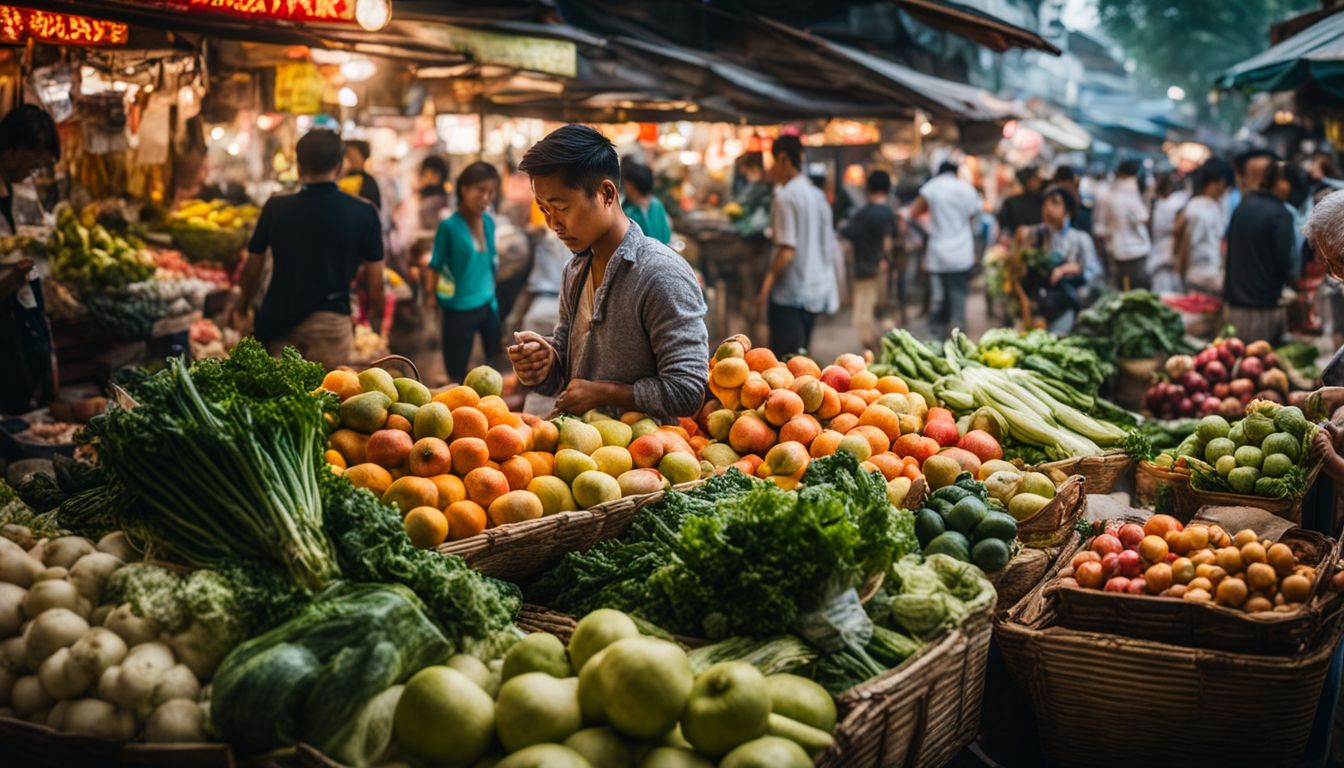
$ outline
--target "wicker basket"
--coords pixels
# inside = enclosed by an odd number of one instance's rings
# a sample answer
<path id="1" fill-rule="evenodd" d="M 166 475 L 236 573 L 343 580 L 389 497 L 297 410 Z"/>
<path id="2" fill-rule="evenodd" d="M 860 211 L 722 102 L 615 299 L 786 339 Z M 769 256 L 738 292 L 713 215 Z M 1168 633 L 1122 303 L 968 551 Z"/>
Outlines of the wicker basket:
<path id="1" fill-rule="evenodd" d="M 1293 528 L 1278 540 L 1291 545 L 1301 558 L 1317 568 L 1317 576 L 1311 599 L 1301 610 L 1290 613 L 1271 612 L 1252 614 L 1226 607 L 1156 596 L 1115 593 L 1077 587 L 1061 587 L 1054 591 L 1058 626 L 1081 631 L 1109 632 L 1121 627 L 1127 636 L 1175 645 L 1262 654 L 1300 654 L 1319 640 L 1318 634 L 1340 614 L 1341 596 L 1326 589 L 1341 553 L 1338 543 L 1314 532 Z M 1081 541 L 1069 553 L 1069 558 L 1085 543 Z"/>
<path id="2" fill-rule="evenodd" d="M 835 743 L 814 762 L 822 768 L 879 768 L 885 766 L 943 766 L 975 738 L 978 731 L 985 670 L 991 634 L 992 603 L 966 619 L 960 628 L 925 646 L 898 667 L 836 696 L 841 718 L 833 734 Z M 523 630 L 548 632 L 567 640 L 575 625 L 572 617 L 525 605 L 516 621 Z"/>
<path id="3" fill-rule="evenodd" d="M 110 741 L 62 733 L 48 727 L 6 717 L 0 717 L 0 764 L 38 768 L 66 768 L 73 766 L 158 767 L 182 766 L 186 768 L 233 768 L 237 764 L 229 746 L 216 743 L 184 744 L 151 744 Z"/>
<path id="4" fill-rule="evenodd" d="M 1200 509 L 1207 506 L 1238 506 L 1262 509 L 1296 524 L 1300 524 L 1304 495 L 1297 495 L 1285 498 L 1273 498 L 1250 495 L 1199 490 L 1187 482 L 1183 486 L 1177 487 L 1173 499 L 1175 503 L 1175 516 L 1184 521 L 1188 521 L 1198 514 Z M 1321 468 L 1321 462 L 1317 461 L 1309 470 L 1305 487 L 1309 489 L 1313 486 Z"/>
<path id="5" fill-rule="evenodd" d="M 1336 620 L 1318 642 L 1299 657 L 1259 656 L 1167 645 L 1120 635 L 1077 631 L 1056 626 L 1053 599 L 1044 596 L 1043 584 L 996 624 L 994 633 L 1010 675 L 1029 692 L 1039 725 L 1042 748 L 1052 764 L 1106 767 L 1216 765 L 1257 767 L 1299 765 L 1310 732 L 1325 676 L 1344 629 Z M 1098 712 L 1123 713 L 1123 727 Z M 1189 726 L 1173 730 L 1175 721 Z"/>
<path id="6" fill-rule="evenodd" d="M 1162 513 L 1173 514 L 1177 511 L 1176 496 L 1180 487 L 1186 485 L 1189 480 L 1189 472 L 1161 467 L 1149 461 L 1139 461 L 1135 467 L 1135 479 L 1134 502 L 1135 506 L 1142 509 L 1150 509 Z M 1166 503 L 1162 503 L 1163 488 L 1169 489 Z M 1167 509 L 1158 509 L 1160 503 Z M 1182 522 L 1190 520 L 1187 516 Z"/>
<path id="7" fill-rule="evenodd" d="M 1081 475 L 1086 479 L 1085 492 L 1089 494 L 1105 494 L 1110 493 L 1132 464 L 1132 459 L 1122 451 L 1109 451 L 1100 455 L 1071 458 L 1039 465 L 1033 469 L 1048 473 L 1052 470 L 1057 470 L 1067 475 Z"/>
<path id="8" fill-rule="evenodd" d="M 1068 532 L 1086 507 L 1086 478 L 1074 474 L 1058 487 L 1054 497 L 1035 515 L 1018 523 L 1017 528 L 1018 539 L 1026 546 L 1040 548 L 1057 546 L 1068 538 Z"/>

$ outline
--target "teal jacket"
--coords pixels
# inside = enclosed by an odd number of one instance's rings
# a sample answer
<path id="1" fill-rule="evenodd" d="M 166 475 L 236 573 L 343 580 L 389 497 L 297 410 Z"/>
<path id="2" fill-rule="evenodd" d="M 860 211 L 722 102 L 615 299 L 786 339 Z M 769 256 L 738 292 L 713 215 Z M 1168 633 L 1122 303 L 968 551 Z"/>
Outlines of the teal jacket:
<path id="1" fill-rule="evenodd" d="M 435 238 L 430 266 L 438 275 L 436 298 L 443 309 L 463 311 L 477 309 L 488 304 L 497 308 L 495 280 L 496 260 L 495 227 L 493 219 L 488 213 L 482 217 L 486 249 L 478 250 L 468 225 L 459 213 L 455 213 L 439 224 Z"/>
<path id="2" fill-rule="evenodd" d="M 662 203 L 657 197 L 653 195 L 649 200 L 647 212 L 632 202 L 628 200 L 623 204 L 623 209 L 630 220 L 638 224 L 644 235 L 665 244 L 669 243 L 672 234 L 670 220 Z"/>

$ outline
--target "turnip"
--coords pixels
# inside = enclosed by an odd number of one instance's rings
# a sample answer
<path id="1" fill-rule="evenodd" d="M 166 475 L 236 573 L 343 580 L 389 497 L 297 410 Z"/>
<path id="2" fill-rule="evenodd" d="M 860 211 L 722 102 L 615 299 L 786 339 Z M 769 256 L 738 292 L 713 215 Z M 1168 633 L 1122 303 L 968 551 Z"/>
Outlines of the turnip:
<path id="1" fill-rule="evenodd" d="M 94 680 L 98 680 L 107 669 L 120 664 L 125 659 L 129 648 L 119 635 L 104 627 L 93 627 L 70 648 L 70 660 L 89 672 Z"/>
<path id="2" fill-rule="evenodd" d="M 107 615 L 104 626 L 116 633 L 125 641 L 127 645 L 133 647 L 156 639 L 160 634 L 161 630 L 157 622 L 149 618 L 136 615 L 129 604 L 124 604 L 115 608 Z"/>
<path id="3" fill-rule="evenodd" d="M 12 637 L 19 632 L 24 618 L 23 603 L 26 592 L 23 588 L 13 584 L 0 582 L 0 639 Z"/>
<path id="4" fill-rule="evenodd" d="M 99 681 L 98 696 L 134 712 L 148 714 L 153 694 L 167 671 L 173 667 L 175 662 L 171 649 L 164 643 L 152 642 L 133 647 L 121 665 L 107 669 Z"/>
<path id="5" fill-rule="evenodd" d="M 154 692 L 151 703 L 157 706 L 174 699 L 186 699 L 194 701 L 200 695 L 200 684 L 195 674 L 186 665 L 179 663 L 174 666 L 165 673 Z"/>
<path id="6" fill-rule="evenodd" d="M 26 589 L 30 586 L 38 575 L 43 572 L 45 566 L 39 561 L 34 559 L 21 547 L 8 539 L 0 538 L 0 582 L 10 583 Z"/>
<path id="7" fill-rule="evenodd" d="M 17 678 L 16 673 L 4 666 L 0 666 L 0 706 L 7 706 L 10 704 L 12 691 Z"/>
<path id="8" fill-rule="evenodd" d="M 0 665 L 18 673 L 26 672 L 31 670 L 27 663 L 26 650 L 26 633 L 0 641 Z"/>
<path id="9" fill-rule="evenodd" d="M 190 743 L 206 741 L 204 713 L 199 705 L 189 699 L 174 699 L 165 702 L 156 708 L 145 723 L 145 740 L 150 743 Z"/>
<path id="10" fill-rule="evenodd" d="M 123 741 L 133 738 L 136 731 L 136 720 L 133 714 L 106 701 L 90 698 L 72 702 L 66 711 L 62 730 L 67 733 L 83 735 L 98 738 Z"/>
<path id="11" fill-rule="evenodd" d="M 73 699 L 83 695 L 97 678 L 89 669 L 71 662 L 69 648 L 61 648 L 46 659 L 39 667 L 38 676 L 45 692 L 55 700 L 64 700 Z"/>
<path id="12" fill-rule="evenodd" d="M 97 603 L 111 574 L 124 565 L 123 561 L 114 555 L 103 552 L 93 552 L 82 557 L 71 567 L 69 581 L 74 584 L 81 596 L 93 603 Z"/>
<path id="13" fill-rule="evenodd" d="M 81 557 L 96 551 L 94 543 L 84 537 L 74 536 L 64 536 L 51 540 L 47 545 L 44 559 L 45 565 L 70 569 Z"/>
<path id="14" fill-rule="evenodd" d="M 53 608 L 42 613 L 34 619 L 25 633 L 26 643 L 26 661 L 31 668 L 35 669 L 48 657 L 60 649 L 74 644 L 89 628 L 87 621 L 71 610 L 63 608 Z"/>
<path id="15" fill-rule="evenodd" d="M 54 701 L 44 690 L 37 675 L 28 675 L 18 678 L 14 683 L 11 694 L 11 705 L 18 717 L 26 720 L 38 713 L 51 707 Z"/>
<path id="16" fill-rule="evenodd" d="M 80 595 L 75 585 L 64 579 L 58 580 L 45 580 L 34 583 L 25 596 L 23 604 L 24 612 L 28 618 L 34 619 L 46 611 L 56 608 L 64 608 L 78 614 Z"/>
<path id="17" fill-rule="evenodd" d="M 97 542 L 96 549 L 100 552 L 110 554 L 125 562 L 138 561 L 140 557 L 123 532 L 117 531 L 106 535 Z"/>
<path id="18" fill-rule="evenodd" d="M 0 527 L 0 536 L 15 543 L 25 550 L 33 546 L 37 542 L 31 531 L 28 527 L 13 523 L 10 523 Z"/>

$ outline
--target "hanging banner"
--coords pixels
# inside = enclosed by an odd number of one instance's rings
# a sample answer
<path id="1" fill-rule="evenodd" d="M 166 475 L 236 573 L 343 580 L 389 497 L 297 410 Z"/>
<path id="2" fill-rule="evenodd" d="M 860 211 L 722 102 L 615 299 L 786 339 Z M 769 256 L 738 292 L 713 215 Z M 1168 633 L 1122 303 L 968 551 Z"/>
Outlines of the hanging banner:
<path id="1" fill-rule="evenodd" d="M 575 77 L 577 70 L 577 46 L 572 42 L 541 37 L 523 36 L 479 30 L 432 22 L 409 25 L 405 32 L 419 41 L 444 49 L 469 54 L 479 63 L 503 66 L 529 71 L 566 77 Z"/>
<path id="2" fill-rule="evenodd" d="M 356 21 L 355 10 L 356 0 L 160 0 L 161 4 L 171 5 L 195 12 L 228 14 L 256 19 L 330 23 L 352 23 Z"/>
<path id="3" fill-rule="evenodd" d="M 130 31 L 125 24 L 83 16 L 28 9 L 7 5 L 0 5 L 0 44 L 22 44 L 29 40 L 72 45 L 111 46 L 126 45 Z"/>
<path id="4" fill-rule="evenodd" d="M 296 114 L 314 114 L 322 110 L 322 97 L 326 87 L 326 80 L 315 64 L 307 61 L 295 61 L 276 65 L 274 104 L 275 111 Z"/>

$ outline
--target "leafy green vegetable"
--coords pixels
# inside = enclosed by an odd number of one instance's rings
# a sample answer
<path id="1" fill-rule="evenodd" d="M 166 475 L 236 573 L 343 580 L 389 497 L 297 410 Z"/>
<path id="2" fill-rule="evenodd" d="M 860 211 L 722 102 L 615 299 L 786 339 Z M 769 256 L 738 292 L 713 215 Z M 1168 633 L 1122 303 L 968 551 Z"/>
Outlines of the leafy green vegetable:
<path id="1" fill-rule="evenodd" d="M 1131 291 L 1105 293 L 1097 302 L 1078 316 L 1073 335 L 1092 339 L 1090 346 L 1101 359 L 1129 358 L 1133 359 L 1193 353 L 1195 349 L 1186 342 L 1183 322 L 1179 314 L 1160 300 L 1155 294 L 1147 291 Z"/>
<path id="2" fill-rule="evenodd" d="M 290 621 L 237 647 L 221 664 L 213 682 L 211 717 L 225 740 L 244 753 L 262 752 L 306 741 L 322 750 L 336 741 L 345 726 L 371 698 L 427 666 L 443 662 L 452 652 L 452 646 L 425 613 L 423 604 L 407 589 L 397 585 L 349 584 L 333 586 Z"/>
<path id="3" fill-rule="evenodd" d="M 1055 380 L 1068 384 L 1095 397 L 1102 383 L 1114 374 L 1114 366 L 1100 358 L 1095 352 L 1071 337 L 1060 337 L 1041 329 L 1034 329 L 1024 334 L 1009 328 L 990 329 L 982 335 L 973 358 L 997 368 L 1017 367 L 1033 370 Z M 1004 352 L 1010 352 L 1011 363 L 1006 366 Z"/>
<path id="4" fill-rule="evenodd" d="M 697 675 L 717 663 L 729 661 L 744 661 L 753 665 L 766 675 L 790 672 L 815 662 L 818 657 L 817 650 L 795 635 L 780 635 L 772 637 L 760 638 L 735 637 L 689 651 L 688 655 L 693 671 Z"/>
<path id="5" fill-rule="evenodd" d="M 25 526 L 37 537 L 54 537 L 63 533 L 54 512 L 38 513 L 29 506 L 15 489 L 0 478 L 0 525 L 12 524 Z"/>
<path id="6" fill-rule="evenodd" d="M 175 632 L 186 623 L 188 616 L 182 597 L 180 577 L 172 571 L 149 563 L 131 563 L 113 572 L 106 584 L 102 599 L 104 603 L 114 605 L 129 604 L 136 615 L 155 620 L 164 631 Z"/>

